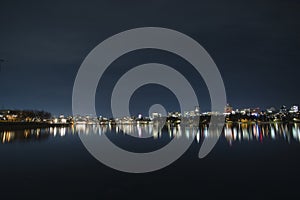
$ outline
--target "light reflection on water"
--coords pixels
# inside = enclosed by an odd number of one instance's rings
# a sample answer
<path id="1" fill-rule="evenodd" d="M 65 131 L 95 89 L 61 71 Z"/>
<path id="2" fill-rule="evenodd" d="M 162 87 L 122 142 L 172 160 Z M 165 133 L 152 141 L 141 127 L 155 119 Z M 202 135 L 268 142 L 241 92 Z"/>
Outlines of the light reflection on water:
<path id="1" fill-rule="evenodd" d="M 216 126 L 208 128 L 207 124 L 199 127 L 191 126 L 183 127 L 179 125 L 175 126 L 168 126 L 162 129 L 154 124 L 146 125 L 122 125 L 118 126 L 104 125 L 82 125 L 84 124 L 73 125 L 69 127 L 54 127 L 39 129 L 31 129 L 8 131 L 0 131 L 0 138 L 2 143 L 9 143 L 19 141 L 32 141 L 41 140 L 49 138 L 54 138 L 63 137 L 67 135 L 86 134 L 96 134 L 100 136 L 103 134 L 111 134 L 109 133 L 128 135 L 140 138 L 147 138 L 151 137 L 154 139 L 160 139 L 164 133 L 170 138 L 179 138 L 184 137 L 187 139 L 194 139 L 194 137 L 199 144 L 205 137 L 216 137 L 218 132 L 223 128 L 221 137 L 226 138 L 226 139 L 230 145 L 234 141 L 248 141 L 255 140 L 262 142 L 267 139 L 276 140 L 284 140 L 288 142 L 295 141 L 300 142 L 300 124 L 296 123 L 285 124 L 283 123 L 268 123 L 264 124 L 227 124 L 223 126 Z"/>

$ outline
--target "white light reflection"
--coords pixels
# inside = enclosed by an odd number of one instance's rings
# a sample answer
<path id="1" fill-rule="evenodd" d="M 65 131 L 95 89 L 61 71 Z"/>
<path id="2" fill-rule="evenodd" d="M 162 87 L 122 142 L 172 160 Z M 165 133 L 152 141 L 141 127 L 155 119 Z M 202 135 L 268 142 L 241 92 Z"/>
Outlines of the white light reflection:
<path id="1" fill-rule="evenodd" d="M 121 134 L 128 135 L 137 134 L 138 137 L 145 138 L 152 137 L 152 139 L 160 139 L 163 134 L 170 138 L 178 138 L 183 137 L 189 140 L 194 139 L 199 143 L 205 138 L 210 137 L 215 137 L 218 131 L 221 127 L 212 127 L 208 128 L 208 126 L 204 124 L 199 127 L 195 126 L 189 126 L 179 125 L 173 126 L 169 124 L 166 125 L 163 130 L 158 126 L 154 124 L 150 124 L 144 125 L 145 124 L 134 125 L 130 124 L 120 127 L 117 125 L 113 125 L 81 124 L 76 124 L 69 127 L 51 127 L 44 129 L 28 129 L 21 131 L 0 131 L 1 143 L 7 143 L 16 140 L 21 140 L 40 139 L 44 138 L 43 135 L 51 135 L 54 137 L 63 137 L 69 134 L 94 134 L 100 137 L 104 134 Z M 240 142 L 251 140 L 259 141 L 261 142 L 266 139 L 279 140 L 281 139 L 288 142 L 296 141 L 300 143 L 300 125 L 296 123 L 290 124 L 279 123 L 269 124 L 265 123 L 259 124 L 260 123 L 254 124 L 241 123 L 239 124 L 226 124 L 223 129 L 222 136 L 227 140 L 229 144 L 234 144 L 235 140 Z"/>

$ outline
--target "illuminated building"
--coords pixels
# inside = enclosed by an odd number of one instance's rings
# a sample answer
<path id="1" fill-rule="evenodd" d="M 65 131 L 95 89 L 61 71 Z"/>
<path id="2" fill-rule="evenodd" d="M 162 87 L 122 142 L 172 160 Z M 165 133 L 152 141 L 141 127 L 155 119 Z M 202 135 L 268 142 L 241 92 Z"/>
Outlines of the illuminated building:
<path id="1" fill-rule="evenodd" d="M 225 107 L 224 112 L 228 114 L 232 113 L 233 109 L 233 107 L 229 104 L 228 103 Z"/>
<path id="2" fill-rule="evenodd" d="M 292 113 L 297 113 L 299 111 L 299 107 L 295 105 L 293 106 L 292 106 L 289 112 Z"/>
<path id="3" fill-rule="evenodd" d="M 195 106 L 195 110 L 194 111 L 196 116 L 199 116 L 200 115 L 200 111 L 201 111 L 199 106 Z"/>

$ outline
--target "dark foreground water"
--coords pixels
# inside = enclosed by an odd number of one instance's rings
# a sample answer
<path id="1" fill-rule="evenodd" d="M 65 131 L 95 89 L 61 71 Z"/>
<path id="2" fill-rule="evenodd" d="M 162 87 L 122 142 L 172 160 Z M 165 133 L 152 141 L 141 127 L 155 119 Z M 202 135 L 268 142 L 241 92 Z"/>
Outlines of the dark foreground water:
<path id="1" fill-rule="evenodd" d="M 0 158 L 0 183 L 1 199 L 8 197 L 53 199 L 62 198 L 90 198 L 95 197 L 108 199 L 114 197 L 130 199 L 184 198 L 207 199 L 266 199 L 300 197 L 300 145 L 299 141 L 300 135 L 299 124 L 265 124 L 263 125 L 227 125 L 217 144 L 211 153 L 203 159 L 198 159 L 198 153 L 203 137 L 209 137 L 209 133 L 203 127 L 199 133 L 178 133 L 173 129 L 155 133 L 152 138 L 144 139 L 134 139 L 129 136 L 131 128 L 126 126 L 122 131 L 112 127 L 102 127 L 93 125 L 64 128 L 53 128 L 29 130 L 1 131 Z M 84 134 L 90 132 L 109 135 L 112 140 L 123 148 L 138 152 L 148 151 L 152 148 L 157 149 L 168 143 L 170 138 L 177 137 L 195 138 L 193 143 L 184 155 L 168 167 L 154 172 L 143 174 L 131 174 L 117 171 L 102 164 L 90 155 L 81 142 L 78 134 Z"/>

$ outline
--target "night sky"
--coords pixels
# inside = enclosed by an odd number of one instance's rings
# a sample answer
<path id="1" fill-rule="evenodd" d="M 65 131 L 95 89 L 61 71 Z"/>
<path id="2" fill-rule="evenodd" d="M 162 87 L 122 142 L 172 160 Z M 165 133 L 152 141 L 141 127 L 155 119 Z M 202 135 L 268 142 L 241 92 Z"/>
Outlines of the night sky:
<path id="1" fill-rule="evenodd" d="M 273 106 L 278 107 L 284 104 L 289 106 L 300 103 L 299 81 L 300 65 L 300 2 L 296 0 L 269 0 L 221 1 L 213 0 L 201 1 L 153 0 L 143 1 L 133 0 L 85 1 L 8 1 L 0 0 L 0 58 L 5 59 L 0 74 L 0 107 L 14 109 L 43 109 L 51 112 L 56 115 L 61 113 L 72 114 L 72 90 L 77 71 L 87 54 L 102 41 L 115 34 L 132 28 L 153 26 L 173 29 L 188 35 L 200 43 L 209 53 L 217 65 L 223 78 L 226 89 L 228 102 L 236 108 L 247 107 L 259 107 L 264 108 Z M 114 62 L 106 73 L 105 78 L 101 79 L 105 84 L 105 88 L 98 88 L 96 97 L 98 114 L 109 115 L 109 99 L 113 86 L 120 76 L 132 67 L 141 64 L 149 62 L 157 62 L 169 65 L 175 68 L 188 78 L 197 93 L 202 111 L 209 110 L 209 97 L 205 85 L 200 77 L 196 76 L 189 63 L 170 53 L 157 50 L 140 50 L 121 57 Z M 147 107 L 160 101 L 171 111 L 176 109 L 178 103 L 171 92 L 167 89 L 157 85 L 149 85 L 141 88 L 133 95 L 130 107 L 133 113 L 140 112 L 144 113 Z"/>

